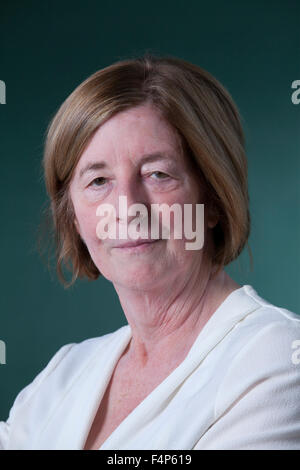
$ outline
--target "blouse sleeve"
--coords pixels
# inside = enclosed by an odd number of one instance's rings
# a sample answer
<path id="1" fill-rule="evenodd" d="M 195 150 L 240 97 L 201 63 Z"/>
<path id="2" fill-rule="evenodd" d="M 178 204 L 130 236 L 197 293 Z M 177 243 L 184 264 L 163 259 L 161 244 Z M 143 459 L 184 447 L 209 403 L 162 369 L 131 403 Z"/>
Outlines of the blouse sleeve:
<path id="1" fill-rule="evenodd" d="M 8 418 L 6 422 L 0 420 L 0 450 L 5 450 L 7 449 L 10 437 L 10 429 L 12 421 L 17 421 L 19 413 L 23 406 L 34 394 L 38 392 L 40 385 L 52 372 L 71 348 L 75 343 L 71 343 L 62 346 L 54 355 L 50 360 L 46 366 L 34 379 L 31 383 L 30 383 L 18 393 L 10 410 Z"/>
<path id="2" fill-rule="evenodd" d="M 295 450 L 300 448 L 300 364 L 293 362 L 293 344 L 300 339 L 300 327 L 296 320 L 292 326 L 280 321 L 263 327 L 248 344 L 244 345 L 241 351 L 229 365 L 223 381 L 220 385 L 215 403 L 215 418 L 214 423 L 206 432 L 194 447 L 195 450 L 205 449 L 254 450 Z"/>

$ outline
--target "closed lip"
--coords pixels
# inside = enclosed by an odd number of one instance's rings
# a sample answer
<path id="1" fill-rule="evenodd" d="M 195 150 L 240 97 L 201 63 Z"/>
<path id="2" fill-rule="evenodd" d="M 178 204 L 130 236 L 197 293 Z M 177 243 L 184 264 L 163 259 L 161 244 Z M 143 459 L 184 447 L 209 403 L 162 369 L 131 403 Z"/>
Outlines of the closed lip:
<path id="1" fill-rule="evenodd" d="M 136 247 L 142 245 L 151 243 L 159 241 L 159 239 L 142 240 L 142 239 L 140 240 L 136 240 L 127 242 L 117 245 L 113 246 L 113 248 L 127 248 Z"/>

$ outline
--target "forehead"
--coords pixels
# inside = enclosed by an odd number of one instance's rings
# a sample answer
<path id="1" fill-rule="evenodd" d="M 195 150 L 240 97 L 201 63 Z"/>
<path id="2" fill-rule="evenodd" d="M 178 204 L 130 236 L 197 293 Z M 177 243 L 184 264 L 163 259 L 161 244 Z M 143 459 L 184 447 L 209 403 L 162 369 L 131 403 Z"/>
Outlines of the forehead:
<path id="1" fill-rule="evenodd" d="M 181 139 L 178 133 L 163 117 L 159 111 L 152 104 L 145 104 L 118 113 L 103 124 L 96 132 L 81 156 L 78 166 L 79 171 L 84 166 L 87 161 L 93 160 L 98 158 L 113 163 L 125 159 L 130 159 L 137 163 L 144 154 L 163 152 L 161 153 L 171 154 L 174 159 L 182 157 L 182 144 Z"/>

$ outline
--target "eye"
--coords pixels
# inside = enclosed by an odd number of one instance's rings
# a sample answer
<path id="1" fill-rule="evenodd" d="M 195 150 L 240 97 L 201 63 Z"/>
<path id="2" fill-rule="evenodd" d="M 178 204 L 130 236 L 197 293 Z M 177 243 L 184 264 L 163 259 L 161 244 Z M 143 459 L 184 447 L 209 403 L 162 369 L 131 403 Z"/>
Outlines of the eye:
<path id="1" fill-rule="evenodd" d="M 90 184 L 90 186 L 94 186 L 96 187 L 103 186 L 106 182 L 106 178 L 102 177 L 98 177 L 94 179 Z"/>
<path id="2" fill-rule="evenodd" d="M 151 173 L 150 176 L 151 178 L 154 174 L 155 175 L 157 176 L 153 179 L 160 179 L 160 180 L 169 178 L 169 174 L 168 176 L 166 173 L 159 171 L 155 171 Z"/>

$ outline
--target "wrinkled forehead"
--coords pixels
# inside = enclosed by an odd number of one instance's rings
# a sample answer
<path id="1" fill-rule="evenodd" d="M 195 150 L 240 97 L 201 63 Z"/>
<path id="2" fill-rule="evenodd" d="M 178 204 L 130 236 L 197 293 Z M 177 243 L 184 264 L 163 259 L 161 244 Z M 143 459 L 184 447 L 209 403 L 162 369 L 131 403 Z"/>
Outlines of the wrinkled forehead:
<path id="1" fill-rule="evenodd" d="M 184 142 L 178 131 L 162 117 L 161 113 L 155 108 L 149 105 L 144 105 L 120 112 L 108 120 L 97 129 L 89 143 L 82 154 L 76 168 L 77 176 L 79 176 L 87 165 L 98 162 L 102 162 L 108 166 L 114 166 L 130 160 L 133 164 L 138 165 L 144 161 L 146 156 L 161 156 L 162 159 L 169 159 L 181 164 L 188 163 L 186 155 Z"/>

